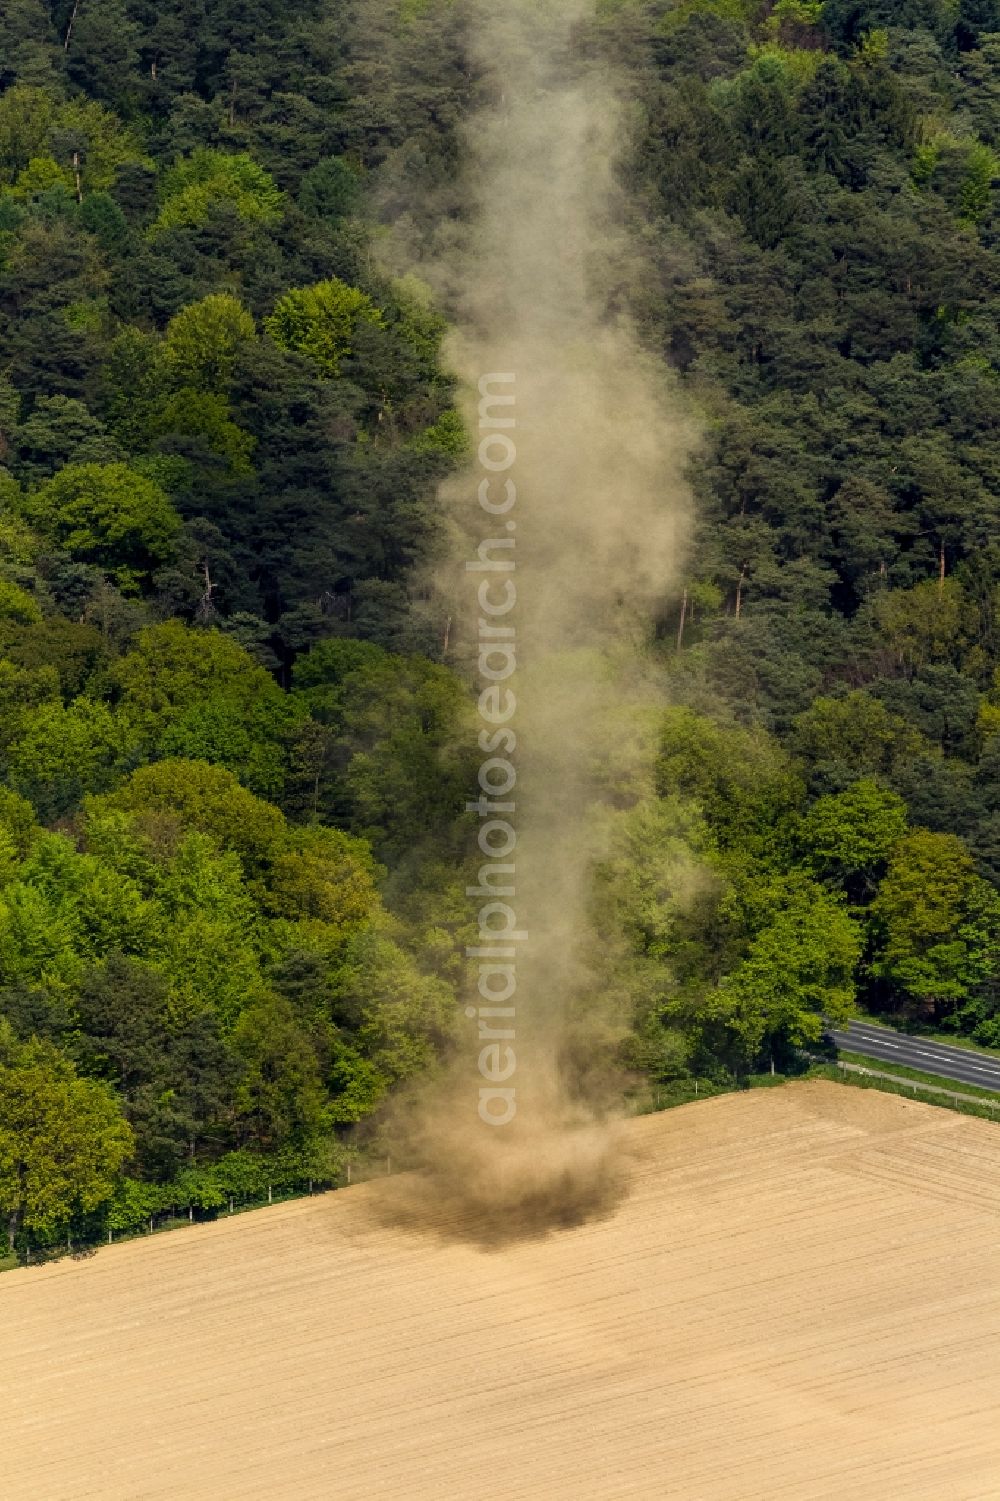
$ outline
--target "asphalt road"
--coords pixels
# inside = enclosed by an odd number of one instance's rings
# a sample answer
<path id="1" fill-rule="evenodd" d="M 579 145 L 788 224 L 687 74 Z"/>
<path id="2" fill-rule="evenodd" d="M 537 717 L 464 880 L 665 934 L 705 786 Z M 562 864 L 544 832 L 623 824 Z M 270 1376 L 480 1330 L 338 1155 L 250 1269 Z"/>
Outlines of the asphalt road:
<path id="1" fill-rule="evenodd" d="M 934 1042 L 921 1037 L 911 1037 L 883 1027 L 860 1022 L 851 1022 L 847 1029 L 830 1033 L 838 1048 L 869 1057 L 1000 1092 L 1000 1057 Z"/>

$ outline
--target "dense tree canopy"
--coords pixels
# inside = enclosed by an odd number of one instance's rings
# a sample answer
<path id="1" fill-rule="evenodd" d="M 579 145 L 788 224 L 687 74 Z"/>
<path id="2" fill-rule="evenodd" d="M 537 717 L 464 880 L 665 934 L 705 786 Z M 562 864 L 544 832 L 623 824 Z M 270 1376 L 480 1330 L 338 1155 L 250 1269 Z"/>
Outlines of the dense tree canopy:
<path id="1" fill-rule="evenodd" d="M 482 96 L 461 1 L 392 4 L 23 0 L 0 14 L 0 1198 L 11 1239 L 64 1237 L 67 1227 L 133 1230 L 169 1206 L 209 1212 L 268 1187 L 335 1175 L 347 1133 L 402 1082 L 444 1057 L 463 1007 L 474 833 L 464 809 L 477 772 L 470 700 L 418 580 L 441 544 L 436 489 L 468 445 L 441 350 L 449 312 L 416 277 L 391 278 L 374 251 L 386 219 L 398 224 L 414 265 L 462 219 L 464 124 Z M 857 1004 L 908 1024 L 934 1023 L 1000 1046 L 1000 372 L 997 179 L 1000 174 L 1000 11 L 994 0 L 623 0 L 578 30 L 581 56 L 604 56 L 624 74 L 631 108 L 620 168 L 639 249 L 615 288 L 651 353 L 671 366 L 705 433 L 691 468 L 698 528 L 677 602 L 659 623 L 656 785 L 629 788 L 607 814 L 611 843 L 596 875 L 592 973 L 633 1019 L 621 1061 L 658 1080 L 696 1072 L 730 1076 L 792 1056 Z"/>

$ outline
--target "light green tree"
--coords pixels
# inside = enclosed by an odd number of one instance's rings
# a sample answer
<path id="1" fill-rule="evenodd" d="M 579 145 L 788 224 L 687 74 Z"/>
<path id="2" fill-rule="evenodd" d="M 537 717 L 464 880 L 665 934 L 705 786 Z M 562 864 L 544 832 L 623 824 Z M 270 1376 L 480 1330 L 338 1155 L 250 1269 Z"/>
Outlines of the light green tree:
<path id="1" fill-rule="evenodd" d="M 11 1251 L 22 1226 L 48 1238 L 77 1214 L 93 1211 L 112 1196 L 120 1169 L 133 1150 L 133 1136 L 109 1088 L 97 1082 L 78 1078 L 71 1063 L 50 1045 L 36 1041 L 17 1048 L 8 1036 L 6 1048 L 0 1048 L 0 1210 L 5 1215 Z"/>
<path id="2" fill-rule="evenodd" d="M 357 1043 L 362 1054 L 372 1063 L 385 1088 L 430 1068 L 453 1035 L 455 1010 L 454 993 L 436 977 L 423 974 L 411 956 L 386 935 L 373 928 L 361 934 L 352 947 L 352 954 L 341 979 L 346 995 L 353 996 L 362 1016 Z"/>
<path id="3" fill-rule="evenodd" d="M 241 348 L 255 338 L 255 324 L 252 316 L 235 297 L 227 293 L 215 293 L 185 307 L 172 318 L 165 332 L 165 355 L 168 367 L 179 385 L 193 387 L 200 391 L 224 392 L 230 380 L 235 359 Z"/>
<path id="4" fill-rule="evenodd" d="M 161 487 L 125 464 L 70 464 L 23 500 L 23 513 L 41 535 L 76 558 L 105 567 L 121 585 L 132 586 L 172 556 L 180 519 Z"/>
<path id="5" fill-rule="evenodd" d="M 101 791 L 111 784 L 112 772 L 124 759 L 132 739 L 127 721 L 102 703 L 82 696 L 65 706 L 57 699 L 39 706 L 26 721 L 22 732 L 8 750 L 9 779 L 47 816 L 58 816 L 68 811 L 86 791 Z"/>
<path id="6" fill-rule="evenodd" d="M 888 869 L 870 908 L 877 948 L 872 972 L 904 997 L 951 1006 L 967 1000 L 977 986 L 997 973 L 1000 941 L 1000 896 L 976 874 L 974 860 L 960 837 L 917 828 L 896 842 Z"/>
<path id="7" fill-rule="evenodd" d="M 209 1210 L 222 1208 L 226 1202 L 225 1191 L 210 1168 L 195 1167 L 182 1170 L 172 1182 L 171 1187 L 176 1195 L 176 1207 L 187 1210 L 192 1219 L 194 1209 Z"/>
<path id="8" fill-rule="evenodd" d="M 4 985 L 48 985 L 65 992 L 71 992 L 78 982 L 82 967 L 78 951 L 78 928 L 73 911 L 59 897 L 23 880 L 15 880 L 6 885 L 0 896 L 0 982 Z"/>
<path id="9" fill-rule="evenodd" d="M 272 676 L 229 636 L 217 631 L 192 630 L 175 620 L 140 630 L 130 651 L 114 665 L 114 683 L 117 691 L 135 713 L 151 715 L 162 723 L 208 698 L 217 700 L 262 701 L 277 708 L 284 698 Z"/>
<path id="10" fill-rule="evenodd" d="M 980 705 L 978 720 L 978 730 L 984 741 L 1000 733 L 1000 668 L 996 668 L 992 676 L 991 686 Z"/>
<path id="11" fill-rule="evenodd" d="M 218 631 L 190 629 L 175 621 L 140 630 L 131 650 L 114 665 L 113 680 L 121 698 L 121 710 L 161 756 L 224 765 L 257 793 L 270 797 L 280 795 L 284 780 L 288 740 L 305 713 L 304 706 L 283 693 L 269 673 L 232 638 Z"/>
<path id="12" fill-rule="evenodd" d="M 842 793 L 819 798 L 803 818 L 798 835 L 798 842 L 806 864 L 817 874 L 843 883 L 852 897 L 858 901 L 870 888 L 870 883 L 888 859 L 891 851 L 905 831 L 907 823 L 905 802 L 900 796 L 881 787 L 873 779 L 861 779 Z"/>
<path id="13" fill-rule="evenodd" d="M 751 730 L 735 725 L 724 726 L 687 708 L 675 708 L 664 716 L 659 759 L 656 766 L 657 789 L 662 796 L 679 795 L 697 802 L 720 847 L 771 857 L 780 853 L 789 821 L 804 792 L 799 779 L 782 748 L 762 730 Z"/>
<path id="14" fill-rule="evenodd" d="M 78 95 L 62 102 L 55 93 L 26 83 L 9 88 L 0 98 L 0 184 L 12 184 L 35 161 L 47 160 L 55 165 L 66 188 L 76 193 L 78 173 L 80 193 L 111 188 L 117 169 L 125 163 L 145 160 L 136 138 L 102 104 Z M 47 179 L 52 169 L 47 164 L 43 170 Z"/>
<path id="15" fill-rule="evenodd" d="M 269 906 L 276 916 L 293 920 L 304 918 L 316 919 L 342 929 L 356 927 L 368 921 L 378 905 L 378 894 L 375 882 L 377 871 L 368 843 L 337 830 L 318 827 L 290 831 L 290 848 L 274 860 L 269 881 Z"/>
<path id="16" fill-rule="evenodd" d="M 232 154 L 200 147 L 189 156 L 180 158 L 163 176 L 161 191 L 162 208 L 150 231 L 152 237 L 172 228 L 197 227 L 206 222 L 214 205 L 229 204 L 242 221 L 269 224 L 276 222 L 281 217 L 283 197 L 269 173 L 245 153 Z"/>
<path id="17" fill-rule="evenodd" d="M 30 594 L 15 583 L 0 577 L 0 621 L 22 626 L 37 624 L 42 620 L 42 611 L 36 599 Z"/>
<path id="18" fill-rule="evenodd" d="M 757 904 L 773 908 L 752 939 L 745 955 L 706 999 L 705 1017 L 722 1023 L 731 1034 L 744 1064 L 751 1065 L 759 1058 L 768 1037 L 796 1046 L 819 1040 L 826 1020 L 843 1024 L 852 1014 L 856 993 L 856 971 L 862 952 L 862 934 L 841 903 L 822 887 L 801 877 L 776 882 L 770 890 L 756 893 Z"/>
<path id="19" fill-rule="evenodd" d="M 812 767 L 832 764 L 843 768 L 846 777 L 870 777 L 882 774 L 889 775 L 909 762 L 931 752 L 931 748 L 920 732 L 900 716 L 892 714 L 881 701 L 863 690 L 855 690 L 840 698 L 818 696 L 794 722 L 790 738 L 790 749 Z"/>
<path id="20" fill-rule="evenodd" d="M 1000 159 L 991 147 L 981 142 L 977 142 L 969 148 L 966 156 L 960 194 L 960 216 L 966 223 L 977 224 L 987 216 L 992 200 L 993 186 L 1000 172 Z"/>
<path id="21" fill-rule="evenodd" d="M 214 1176 L 226 1198 L 231 1213 L 235 1203 L 258 1197 L 266 1188 L 265 1164 L 260 1155 L 243 1149 L 226 1153 L 213 1167 Z"/>
<path id="22" fill-rule="evenodd" d="M 160 1185 L 145 1182 L 126 1176 L 118 1184 L 104 1216 L 104 1224 L 110 1235 L 116 1233 L 133 1233 L 144 1228 L 152 1228 L 152 1219 L 162 1206 L 162 1190 Z"/>
<path id="23" fill-rule="evenodd" d="M 382 327 L 383 315 L 366 293 L 336 278 L 332 278 L 309 287 L 293 289 L 278 301 L 272 315 L 264 321 L 266 330 L 280 348 L 303 354 L 311 358 L 322 375 L 333 378 L 338 375 L 342 361 L 351 351 L 355 329 L 361 321 Z"/>
<path id="24" fill-rule="evenodd" d="M 873 611 L 876 624 L 900 667 L 911 671 L 932 662 L 950 661 L 961 655 L 969 646 L 970 610 L 960 583 L 953 579 L 926 580 L 907 590 L 890 590 L 878 597 Z"/>
<path id="25" fill-rule="evenodd" d="M 214 1011 L 226 1026 L 231 1026 L 244 1008 L 266 994 L 260 971 L 260 925 L 258 909 L 249 892 L 237 854 L 231 850 L 220 853 L 214 841 L 203 833 L 189 833 L 158 877 L 156 888 L 160 909 L 166 920 L 151 951 L 168 984 L 167 1010 L 175 1027 L 199 1013 Z"/>
<path id="26" fill-rule="evenodd" d="M 85 800 L 85 811 L 98 816 L 117 809 L 133 814 L 146 829 L 151 840 L 161 839 L 167 849 L 175 849 L 183 834 L 193 829 L 209 835 L 220 849 L 236 851 L 249 874 L 256 874 L 262 866 L 270 863 L 284 846 L 287 828 L 283 813 L 245 789 L 232 772 L 203 762 L 169 758 L 137 769 L 115 793 Z"/>
<path id="27" fill-rule="evenodd" d="M 253 472 L 251 462 L 256 443 L 256 439 L 232 420 L 232 410 L 228 399 L 219 393 L 190 386 L 184 386 L 169 397 L 150 420 L 150 431 L 154 436 L 200 439 L 209 451 L 224 460 L 231 476 L 246 476 Z"/>
<path id="28" fill-rule="evenodd" d="M 6 788 L 0 788 L 0 834 L 12 861 L 19 861 L 25 858 L 41 831 L 36 820 L 35 811 L 27 799 Z"/>
<path id="29" fill-rule="evenodd" d="M 55 188 L 61 189 L 67 197 L 72 192 L 72 181 L 71 174 L 50 156 L 36 156 L 31 158 L 27 164 L 18 174 L 10 193 L 13 199 L 29 202 L 37 196 Z"/>
<path id="30" fill-rule="evenodd" d="M 61 834 L 40 833 L 0 899 L 0 973 L 4 983 L 47 979 L 51 983 L 74 979 L 82 959 L 97 957 L 112 949 L 127 953 L 142 953 L 151 943 L 162 922 L 162 913 L 145 898 L 138 882 L 124 872 L 112 868 L 90 854 L 80 854 L 72 840 Z"/>

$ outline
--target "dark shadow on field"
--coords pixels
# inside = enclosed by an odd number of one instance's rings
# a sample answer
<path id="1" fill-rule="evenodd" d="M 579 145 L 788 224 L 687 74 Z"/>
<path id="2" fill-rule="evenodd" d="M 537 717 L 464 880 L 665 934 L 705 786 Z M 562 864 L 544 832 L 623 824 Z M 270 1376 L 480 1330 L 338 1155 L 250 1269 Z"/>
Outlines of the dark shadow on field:
<path id="1" fill-rule="evenodd" d="M 544 1181 L 526 1182 L 518 1188 L 510 1186 L 498 1194 L 481 1181 L 462 1184 L 429 1169 L 371 1183 L 361 1212 L 372 1228 L 400 1231 L 446 1243 L 463 1243 L 485 1251 L 497 1251 L 521 1242 L 539 1241 L 612 1216 L 628 1195 L 628 1175 L 620 1161 L 615 1172 L 602 1173 L 599 1177 L 583 1176 L 569 1168 L 558 1170 Z"/>

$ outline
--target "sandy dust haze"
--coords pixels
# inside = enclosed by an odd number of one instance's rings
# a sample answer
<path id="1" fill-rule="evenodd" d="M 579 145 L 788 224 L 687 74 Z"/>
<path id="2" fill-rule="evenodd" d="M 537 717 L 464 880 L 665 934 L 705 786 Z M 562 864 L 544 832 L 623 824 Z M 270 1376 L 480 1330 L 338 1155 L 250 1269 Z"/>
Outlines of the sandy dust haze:
<path id="1" fill-rule="evenodd" d="M 468 1501 L 492 1495 L 531 1501 L 994 1501 L 1000 1474 L 1000 1131 L 993 1124 L 836 1083 L 817 1082 L 714 1099 L 623 1126 L 637 1157 L 631 1195 L 614 1216 L 494 1253 L 380 1227 L 370 1214 L 378 1183 L 104 1250 L 88 1261 L 13 1272 L 0 1277 L 4 1370 L 0 1423 L 3 1501 L 373 1501 Z"/>
<path id="2" fill-rule="evenodd" d="M 514 404 L 494 411 L 515 420 L 498 441 L 516 444 L 516 462 L 503 474 L 486 474 L 494 498 L 518 497 L 509 512 L 491 519 L 476 502 L 482 467 L 447 485 L 443 501 L 454 523 L 453 551 L 436 584 L 454 618 L 450 661 L 474 681 L 481 606 L 465 566 L 485 538 L 502 539 L 516 563 L 517 607 L 501 624 L 516 630 L 516 750 L 516 911 L 527 936 L 517 964 L 517 1120 L 499 1130 L 477 1119 L 473 1026 L 460 1065 L 426 1110 L 404 1105 L 394 1132 L 409 1160 L 423 1160 L 437 1179 L 436 1191 L 482 1217 L 493 1201 L 500 1236 L 516 1225 L 562 1224 L 605 1210 L 624 1185 L 625 1168 L 603 1126 L 622 1090 L 612 1059 L 629 1019 L 613 1014 L 595 986 L 589 902 L 593 861 L 603 848 L 607 824 L 599 804 L 632 735 L 625 722 L 653 697 L 647 653 L 656 614 L 676 582 L 688 527 L 688 496 L 682 473 L 692 434 L 664 369 L 644 354 L 619 304 L 618 288 L 632 256 L 615 172 L 625 143 L 625 112 L 612 76 L 578 56 L 576 32 L 593 14 L 593 0 L 521 1 L 500 6 L 485 1 L 471 5 L 471 61 L 482 73 L 489 102 L 466 130 L 467 226 L 447 254 L 422 271 L 434 282 L 455 329 L 449 354 L 467 389 L 470 431 L 481 441 L 481 377 L 507 374 L 517 379 L 491 387 L 514 395 Z M 630 765 L 624 779 L 641 785 L 645 767 Z"/>

